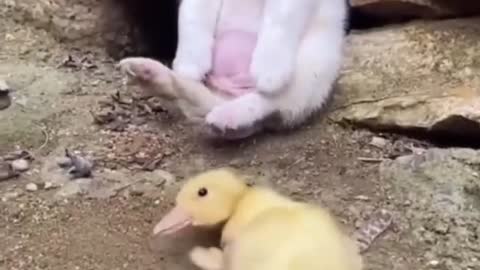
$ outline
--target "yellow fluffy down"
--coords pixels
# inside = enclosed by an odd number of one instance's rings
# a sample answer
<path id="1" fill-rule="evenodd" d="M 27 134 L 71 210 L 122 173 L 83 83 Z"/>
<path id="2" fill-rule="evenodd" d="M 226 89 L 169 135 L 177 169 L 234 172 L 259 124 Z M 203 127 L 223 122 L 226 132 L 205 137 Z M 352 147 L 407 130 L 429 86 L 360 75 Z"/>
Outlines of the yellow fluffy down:
<path id="1" fill-rule="evenodd" d="M 222 234 L 223 252 L 222 261 L 213 263 L 200 262 L 201 250 L 195 249 L 196 255 L 191 256 L 194 263 L 201 267 L 228 270 L 357 270 L 363 269 L 362 260 L 355 243 L 343 233 L 335 219 L 326 209 L 310 204 L 294 201 L 266 187 L 247 187 L 243 179 L 234 172 L 227 169 L 218 169 L 204 173 L 187 182 L 180 192 L 177 204 L 188 211 L 194 212 L 200 207 L 204 208 L 198 213 L 191 213 L 193 217 L 202 219 L 202 223 L 208 223 L 205 217 L 224 217 L 225 220 L 210 220 L 211 224 L 222 221 L 226 223 Z M 200 188 L 208 189 L 208 195 L 196 200 L 196 191 Z M 211 254 L 215 253 L 215 259 L 220 256 L 213 250 L 208 250 Z M 210 214 L 217 212 L 222 214 Z"/>

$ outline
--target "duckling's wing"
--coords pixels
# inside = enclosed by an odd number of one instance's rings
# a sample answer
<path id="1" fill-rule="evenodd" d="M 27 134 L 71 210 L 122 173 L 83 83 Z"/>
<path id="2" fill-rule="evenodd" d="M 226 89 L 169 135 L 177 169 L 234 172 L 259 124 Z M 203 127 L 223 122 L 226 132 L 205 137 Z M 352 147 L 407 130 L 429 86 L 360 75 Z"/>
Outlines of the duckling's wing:
<path id="1" fill-rule="evenodd" d="M 232 243 L 227 258 L 227 270 L 234 270 L 338 270 L 359 270 L 349 261 L 352 254 L 349 249 L 345 248 L 345 239 L 330 216 L 310 210 L 303 211 L 281 208 L 266 211 L 247 225 Z"/>

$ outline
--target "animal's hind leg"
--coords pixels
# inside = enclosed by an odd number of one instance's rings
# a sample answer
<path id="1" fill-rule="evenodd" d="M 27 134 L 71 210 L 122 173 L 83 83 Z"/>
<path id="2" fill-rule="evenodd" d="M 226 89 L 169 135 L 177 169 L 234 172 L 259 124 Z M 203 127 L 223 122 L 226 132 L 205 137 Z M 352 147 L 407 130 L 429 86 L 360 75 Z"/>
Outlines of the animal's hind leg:
<path id="1" fill-rule="evenodd" d="M 147 92 L 152 95 L 161 97 L 170 100 L 175 101 L 178 106 L 188 119 L 195 121 L 202 121 L 208 112 L 215 106 L 224 102 L 226 98 L 214 93 L 202 83 L 179 75 L 161 63 L 152 59 L 140 57 L 130 57 L 120 61 L 119 66 L 123 73 L 127 74 Z"/>
<path id="2" fill-rule="evenodd" d="M 262 130 L 265 119 L 275 113 L 275 107 L 271 100 L 265 97 L 257 92 L 253 92 L 216 106 L 206 117 L 207 126 L 211 135 L 226 139 L 241 139 L 253 135 L 253 134 Z"/>

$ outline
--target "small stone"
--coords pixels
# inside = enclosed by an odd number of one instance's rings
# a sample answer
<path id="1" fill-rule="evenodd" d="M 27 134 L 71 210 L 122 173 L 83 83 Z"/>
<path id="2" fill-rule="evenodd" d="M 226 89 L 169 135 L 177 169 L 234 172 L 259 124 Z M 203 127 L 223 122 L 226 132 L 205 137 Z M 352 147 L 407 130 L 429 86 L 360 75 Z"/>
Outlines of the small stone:
<path id="1" fill-rule="evenodd" d="M 407 207 L 412 205 L 412 202 L 409 200 L 407 200 L 403 202 L 403 206 Z"/>
<path id="2" fill-rule="evenodd" d="M 370 143 L 370 145 L 374 146 L 378 148 L 384 148 L 387 144 L 389 142 L 385 139 L 381 137 L 373 137 Z"/>
<path id="3" fill-rule="evenodd" d="M 144 195 L 145 191 L 139 188 L 132 188 L 129 193 L 130 195 L 135 197 L 139 197 Z"/>
<path id="4" fill-rule="evenodd" d="M 81 178 L 90 177 L 92 173 L 93 165 L 94 164 L 84 157 L 79 155 L 77 150 L 73 153 L 75 154 L 70 153 L 67 148 L 65 151 L 65 156 L 71 160 L 73 166 L 69 169 L 68 173 L 75 179 L 77 178 Z"/>
<path id="5" fill-rule="evenodd" d="M 16 159 L 18 160 L 14 160 L 11 165 L 12 165 L 12 168 L 16 171 L 23 172 L 28 170 L 29 168 L 29 162 L 27 160 L 23 159 Z"/>
<path id="6" fill-rule="evenodd" d="M 20 196 L 20 193 L 18 192 L 8 192 L 3 195 L 2 200 L 4 202 L 8 201 L 12 199 L 14 199 Z"/>
<path id="7" fill-rule="evenodd" d="M 67 168 L 72 166 L 73 164 L 72 160 L 70 158 L 66 157 L 60 157 L 62 158 L 57 158 L 56 163 L 57 161 L 58 166 L 62 168 Z"/>
<path id="8" fill-rule="evenodd" d="M 354 224 L 355 228 L 358 229 L 363 225 L 363 222 L 360 220 L 356 220 Z"/>
<path id="9" fill-rule="evenodd" d="M 8 85 L 5 80 L 0 79 L 0 92 L 6 92 L 10 91 L 10 87 Z"/>
<path id="10" fill-rule="evenodd" d="M 434 226 L 433 230 L 437 233 L 443 235 L 445 235 L 449 233 L 450 229 L 449 225 L 444 223 L 445 222 L 437 222 Z"/>
<path id="11" fill-rule="evenodd" d="M 45 190 L 48 190 L 56 188 L 56 186 L 51 182 L 45 182 L 44 187 Z"/>
<path id="12" fill-rule="evenodd" d="M 34 183 L 30 183 L 26 185 L 26 190 L 32 192 L 33 192 L 38 190 L 38 188 L 37 184 Z"/>
<path id="13" fill-rule="evenodd" d="M 147 156 L 144 152 L 140 152 L 138 153 L 134 156 L 138 159 L 143 159 L 147 158 Z"/>
<path id="14" fill-rule="evenodd" d="M 428 262 L 428 265 L 431 266 L 438 266 L 440 262 L 437 260 L 432 260 Z"/>
<path id="15" fill-rule="evenodd" d="M 160 179 L 164 181 L 159 181 L 159 185 L 162 186 L 165 184 L 170 184 L 174 183 L 176 181 L 176 177 L 168 171 L 162 170 L 158 169 L 160 170 L 155 170 L 155 172 L 154 172 L 159 178 Z M 165 182 L 166 180 L 166 183 Z"/>
<path id="16" fill-rule="evenodd" d="M 371 199 L 367 196 L 363 195 L 359 195 L 355 197 L 356 200 L 363 201 L 368 201 Z"/>

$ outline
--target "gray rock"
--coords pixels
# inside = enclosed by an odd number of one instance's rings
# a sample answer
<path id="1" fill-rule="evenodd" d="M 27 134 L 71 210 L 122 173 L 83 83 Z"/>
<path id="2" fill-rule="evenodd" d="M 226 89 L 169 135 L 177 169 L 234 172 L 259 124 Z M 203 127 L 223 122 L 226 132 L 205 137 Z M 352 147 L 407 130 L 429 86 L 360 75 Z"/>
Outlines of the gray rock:
<path id="1" fill-rule="evenodd" d="M 29 168 L 29 162 L 27 160 L 23 159 L 19 159 L 15 160 L 11 163 L 13 170 L 21 172 L 27 171 Z"/>
<path id="2" fill-rule="evenodd" d="M 38 185 L 34 183 L 30 183 L 25 186 L 27 187 L 25 187 L 27 191 L 32 192 L 37 191 L 38 189 Z"/>
<path id="3" fill-rule="evenodd" d="M 45 182 L 43 188 L 43 189 L 48 190 L 54 189 L 58 187 L 56 186 L 51 182 Z"/>
<path id="4" fill-rule="evenodd" d="M 383 162 L 380 167 L 380 175 L 391 188 L 397 202 L 408 201 L 408 205 L 403 204 L 396 206 L 400 209 L 405 230 L 414 234 L 425 247 L 425 256 L 434 258 L 443 257 L 441 263 L 448 266 L 444 269 L 477 269 L 480 264 L 471 260 L 479 255 L 480 249 L 478 242 L 479 232 L 477 228 L 480 221 L 480 151 L 455 148 L 457 149 L 428 149 L 422 154 L 415 154 L 400 157 L 395 160 Z"/>
<path id="5" fill-rule="evenodd" d="M 388 27 L 373 31 L 352 34 L 349 39 L 349 45 L 342 76 L 339 81 L 341 90 L 335 99 L 337 103 L 332 115 L 334 121 L 351 123 L 377 129 L 418 129 L 431 132 L 440 132 L 446 135 L 454 135 L 460 138 L 480 134 L 480 98 L 478 84 L 480 80 L 480 66 L 475 63 L 480 56 L 479 44 L 480 40 L 480 18 L 425 22 L 417 22 L 401 26 Z"/>
<path id="6" fill-rule="evenodd" d="M 382 149 L 387 146 L 388 142 L 389 141 L 381 137 L 375 137 L 377 136 L 373 137 L 369 144 L 378 148 Z"/>

